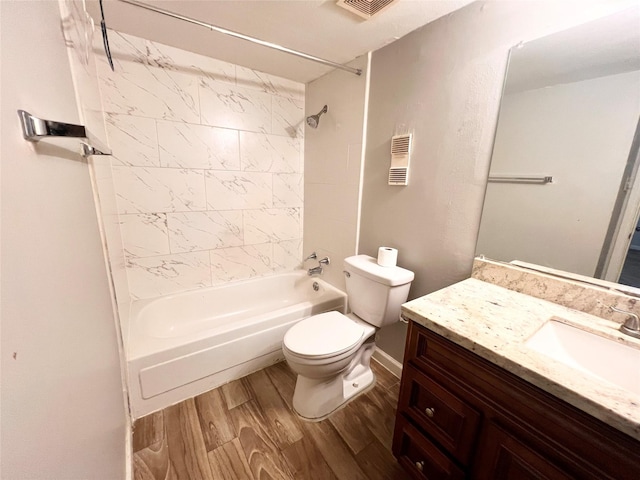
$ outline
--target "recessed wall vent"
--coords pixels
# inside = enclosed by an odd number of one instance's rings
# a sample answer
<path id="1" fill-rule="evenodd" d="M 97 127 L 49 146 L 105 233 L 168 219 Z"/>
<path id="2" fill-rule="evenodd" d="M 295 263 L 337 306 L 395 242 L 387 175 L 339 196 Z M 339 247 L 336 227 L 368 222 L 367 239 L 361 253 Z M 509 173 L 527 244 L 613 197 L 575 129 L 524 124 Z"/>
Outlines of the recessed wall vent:
<path id="1" fill-rule="evenodd" d="M 398 2 L 400 0 L 337 0 L 337 5 L 350 11 L 365 19 L 369 19 L 385 10 L 393 4 Z"/>
<path id="2" fill-rule="evenodd" d="M 409 164 L 410 158 L 412 138 L 411 134 L 406 134 L 404 135 L 397 135 L 392 137 L 391 146 L 391 166 L 389 170 L 388 185 L 408 185 Z"/>

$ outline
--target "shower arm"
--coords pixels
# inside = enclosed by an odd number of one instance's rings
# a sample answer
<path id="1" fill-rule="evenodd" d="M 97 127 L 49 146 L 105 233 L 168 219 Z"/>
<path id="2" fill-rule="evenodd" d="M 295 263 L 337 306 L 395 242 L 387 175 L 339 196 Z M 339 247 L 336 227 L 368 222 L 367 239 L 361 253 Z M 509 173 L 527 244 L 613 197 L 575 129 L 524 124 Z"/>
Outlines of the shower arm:
<path id="1" fill-rule="evenodd" d="M 362 70 L 347 66 L 317 57 L 269 42 L 265 41 L 246 35 L 211 24 L 204 22 L 163 9 L 133 0 L 118 0 L 121 2 L 145 9 L 171 17 L 213 30 L 217 32 L 280 51 L 292 55 L 349 72 L 359 76 L 362 74 Z"/>

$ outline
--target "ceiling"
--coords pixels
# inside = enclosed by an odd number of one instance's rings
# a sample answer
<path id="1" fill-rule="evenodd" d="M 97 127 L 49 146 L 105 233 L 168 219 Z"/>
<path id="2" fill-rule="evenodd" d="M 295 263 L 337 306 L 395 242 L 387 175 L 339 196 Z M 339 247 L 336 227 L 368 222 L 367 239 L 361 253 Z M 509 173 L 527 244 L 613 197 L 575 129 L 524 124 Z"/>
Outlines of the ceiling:
<path id="1" fill-rule="evenodd" d="M 514 93 L 564 83 L 569 83 L 632 71 L 640 70 L 640 3 L 623 11 L 524 44 L 511 53 L 508 76 L 505 88 L 506 93 Z"/>
<path id="2" fill-rule="evenodd" d="M 375 50 L 440 17 L 469 4 L 473 0 L 401 0 L 372 19 L 365 20 L 337 6 L 335 0 L 142 0 L 147 4 L 306 53 L 339 63 L 346 63 L 363 54 Z M 332 68 L 221 34 L 183 21 L 114 0 L 103 0 L 107 27 L 129 34 L 305 83 L 324 75 Z M 97 1 L 89 1 L 86 7 L 99 24 L 100 15 Z"/>

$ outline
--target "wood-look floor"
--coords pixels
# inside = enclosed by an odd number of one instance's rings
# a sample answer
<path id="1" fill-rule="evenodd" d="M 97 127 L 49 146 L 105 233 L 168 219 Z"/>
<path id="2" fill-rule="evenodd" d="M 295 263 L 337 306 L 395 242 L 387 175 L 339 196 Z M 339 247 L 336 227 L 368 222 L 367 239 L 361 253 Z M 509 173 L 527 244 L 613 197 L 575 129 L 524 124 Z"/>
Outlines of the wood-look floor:
<path id="1" fill-rule="evenodd" d="M 140 419 L 134 424 L 134 478 L 138 480 L 256 480 L 260 479 L 367 480 L 391 480 L 408 478 L 391 454 L 391 445 L 400 380 L 372 359 L 372 367 L 377 377 L 377 385 L 322 422 L 313 423 L 301 420 L 292 410 L 291 403 L 296 377 L 285 363 L 280 363 Z"/>

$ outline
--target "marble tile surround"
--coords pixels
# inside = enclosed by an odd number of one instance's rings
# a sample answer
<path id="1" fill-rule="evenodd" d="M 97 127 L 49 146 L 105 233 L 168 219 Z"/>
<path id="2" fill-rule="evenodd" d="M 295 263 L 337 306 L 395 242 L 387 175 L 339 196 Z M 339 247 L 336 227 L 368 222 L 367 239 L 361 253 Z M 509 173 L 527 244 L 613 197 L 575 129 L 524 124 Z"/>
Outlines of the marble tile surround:
<path id="1" fill-rule="evenodd" d="M 149 298 L 297 268 L 301 264 L 304 177 L 303 166 L 304 85 L 295 82 L 110 30 L 109 37 L 116 72 L 111 72 L 99 46 L 95 46 L 99 82 L 105 114 L 107 135 L 113 152 L 113 176 L 130 292 L 133 299 Z"/>

